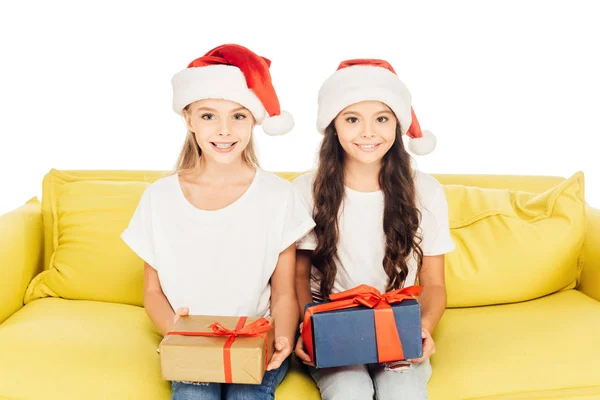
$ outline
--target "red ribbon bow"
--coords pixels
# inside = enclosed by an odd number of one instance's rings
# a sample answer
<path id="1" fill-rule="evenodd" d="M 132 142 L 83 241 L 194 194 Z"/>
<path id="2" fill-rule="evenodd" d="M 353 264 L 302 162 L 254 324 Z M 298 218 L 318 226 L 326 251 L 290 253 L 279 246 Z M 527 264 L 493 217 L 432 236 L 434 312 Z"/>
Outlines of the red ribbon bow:
<path id="1" fill-rule="evenodd" d="M 310 357 L 314 363 L 314 357 L 312 323 L 312 315 L 323 312 L 357 307 L 362 305 L 374 309 L 375 319 L 375 327 L 379 362 L 385 362 L 403 360 L 404 356 L 402 345 L 399 337 L 391 304 L 398 303 L 408 299 L 414 299 L 420 292 L 423 286 L 413 286 L 392 291 L 382 294 L 375 288 L 367 285 L 361 285 L 355 288 L 342 292 L 330 295 L 331 302 L 321 304 L 307 308 L 304 317 L 302 333 L 303 342 Z"/>
<path id="2" fill-rule="evenodd" d="M 247 318 L 245 316 L 239 318 L 235 328 L 231 330 L 224 327 L 218 321 L 210 325 L 212 332 L 176 331 L 171 331 L 166 334 L 169 335 L 198 336 L 212 337 L 229 336 L 223 347 L 224 370 L 226 383 L 232 383 L 232 378 L 231 355 L 230 349 L 235 340 L 238 336 L 249 337 L 263 337 L 267 340 L 266 332 L 274 328 L 267 319 L 261 318 L 248 325 L 245 325 Z M 266 361 L 265 366 L 268 362 L 269 345 L 267 341 L 266 345 Z"/>

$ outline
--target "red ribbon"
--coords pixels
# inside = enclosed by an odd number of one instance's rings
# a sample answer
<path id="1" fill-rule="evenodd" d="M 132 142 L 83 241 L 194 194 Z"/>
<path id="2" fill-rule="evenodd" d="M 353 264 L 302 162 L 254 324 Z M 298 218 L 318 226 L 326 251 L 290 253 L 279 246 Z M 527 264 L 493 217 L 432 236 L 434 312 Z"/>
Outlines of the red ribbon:
<path id="1" fill-rule="evenodd" d="M 171 331 L 166 334 L 169 335 L 197 336 L 212 337 L 228 337 L 223 348 L 224 370 L 226 383 L 232 383 L 231 347 L 235 340 L 238 336 L 247 337 L 264 337 L 266 342 L 266 366 L 268 361 L 269 344 L 265 333 L 274 328 L 267 319 L 261 318 L 248 325 L 245 325 L 247 317 L 240 317 L 236 325 L 235 329 L 231 330 L 224 327 L 217 321 L 209 326 L 212 330 L 211 332 L 179 331 Z"/>
<path id="2" fill-rule="evenodd" d="M 318 313 L 349 308 L 357 307 L 362 305 L 374 309 L 377 346 L 379 363 L 402 360 L 404 356 L 401 342 L 399 337 L 391 304 L 398 303 L 408 299 L 414 299 L 420 292 L 423 286 L 413 286 L 392 291 L 382 294 L 375 288 L 367 285 L 361 285 L 355 288 L 342 292 L 330 295 L 331 302 L 321 304 L 307 308 L 304 317 L 302 336 L 307 352 L 314 363 L 314 357 L 312 323 L 312 316 Z"/>

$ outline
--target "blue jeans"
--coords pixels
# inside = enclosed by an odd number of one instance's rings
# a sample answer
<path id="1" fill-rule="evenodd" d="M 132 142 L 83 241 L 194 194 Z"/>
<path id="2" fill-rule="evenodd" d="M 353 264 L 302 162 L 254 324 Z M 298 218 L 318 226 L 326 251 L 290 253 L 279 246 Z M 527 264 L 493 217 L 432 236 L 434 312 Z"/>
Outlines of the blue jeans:
<path id="1" fill-rule="evenodd" d="M 275 390 L 284 378 L 289 367 L 289 358 L 287 358 L 278 369 L 266 372 L 260 385 L 240 384 L 202 383 L 196 383 L 172 382 L 172 395 L 171 400 L 219 400 L 223 399 L 228 400 L 274 400 Z"/>
<path id="2" fill-rule="evenodd" d="M 358 365 L 352 366 L 317 369 L 309 367 L 309 371 L 320 390 L 323 400 L 358 400 L 373 399 L 374 395 L 376 400 L 428 400 L 427 386 L 432 374 L 432 370 L 429 359 L 419 364 L 412 364 L 409 370 L 401 371 L 388 370 L 381 364 Z"/>

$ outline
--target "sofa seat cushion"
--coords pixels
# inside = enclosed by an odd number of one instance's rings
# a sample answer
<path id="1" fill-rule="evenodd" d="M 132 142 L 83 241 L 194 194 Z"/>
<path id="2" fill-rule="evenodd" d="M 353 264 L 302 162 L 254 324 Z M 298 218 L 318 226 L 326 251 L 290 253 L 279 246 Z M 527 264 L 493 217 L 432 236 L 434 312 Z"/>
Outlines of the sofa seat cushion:
<path id="1" fill-rule="evenodd" d="M 431 400 L 477 399 L 496 400 L 547 399 L 600 398 L 600 303 L 575 290 L 568 290 L 530 301 L 512 304 L 447 310 L 434 333 L 437 351 L 432 360 L 433 374 L 429 387 Z"/>
<path id="2" fill-rule="evenodd" d="M 161 378 L 159 355 L 156 351 L 161 337 L 141 307 L 120 304 L 52 298 L 45 298 L 30 302 L 0 326 L 0 398 L 25 400 L 60 399 L 168 400 L 171 394 L 169 383 Z M 296 364 L 277 391 L 277 400 L 296 399 L 299 392 L 304 400 L 319 399 L 318 392 L 310 377 L 303 373 Z"/>
<path id="3" fill-rule="evenodd" d="M 32 301 L 0 326 L 0 398 L 23 399 L 170 399 L 170 385 L 160 377 L 159 355 L 156 351 L 160 337 L 142 308 L 128 305 L 87 301 L 79 301 L 51 298 Z"/>

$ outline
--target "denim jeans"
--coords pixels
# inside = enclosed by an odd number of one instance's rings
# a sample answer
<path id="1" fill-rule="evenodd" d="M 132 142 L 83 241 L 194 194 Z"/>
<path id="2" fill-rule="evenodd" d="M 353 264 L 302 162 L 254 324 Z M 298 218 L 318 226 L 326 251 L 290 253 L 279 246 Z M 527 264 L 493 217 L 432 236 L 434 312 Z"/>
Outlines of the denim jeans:
<path id="1" fill-rule="evenodd" d="M 323 400 L 358 400 L 373 399 L 374 395 L 376 400 L 399 400 L 403 399 L 414 400 L 423 400 L 428 399 L 427 388 L 432 372 L 430 363 L 428 359 L 419 364 L 413 363 L 408 370 L 398 371 L 387 369 L 382 364 L 375 364 L 317 369 L 309 367 L 309 371 L 319 388 Z"/>
<path id="2" fill-rule="evenodd" d="M 287 358 L 278 369 L 266 372 L 260 385 L 240 384 L 202 383 L 198 383 L 172 382 L 172 395 L 171 400 L 219 400 L 223 399 L 228 400 L 273 400 L 276 388 L 281 382 L 285 376 L 289 367 L 289 358 Z"/>

